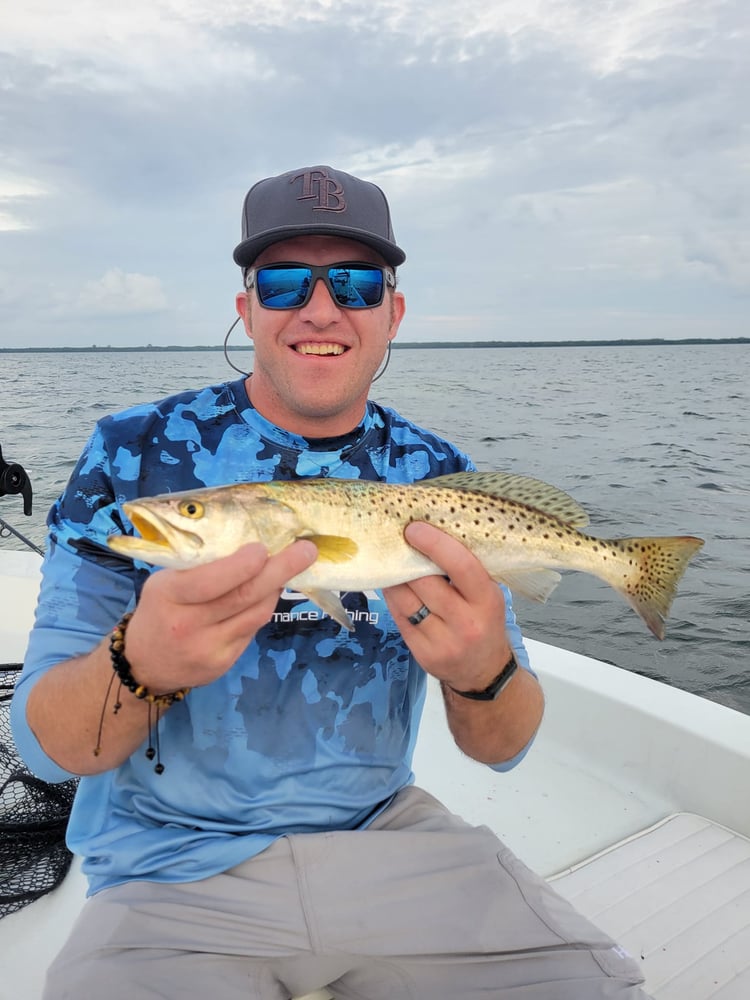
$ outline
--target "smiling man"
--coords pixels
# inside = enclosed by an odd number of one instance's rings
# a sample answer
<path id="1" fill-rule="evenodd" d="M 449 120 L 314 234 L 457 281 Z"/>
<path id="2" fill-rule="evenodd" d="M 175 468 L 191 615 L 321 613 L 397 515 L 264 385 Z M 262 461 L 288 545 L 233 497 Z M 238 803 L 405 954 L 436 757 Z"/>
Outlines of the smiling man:
<path id="1" fill-rule="evenodd" d="M 237 308 L 255 345 L 254 373 L 247 386 L 250 400 L 257 409 L 277 424 L 304 436 L 318 437 L 344 434 L 362 420 L 371 384 L 387 348 L 396 335 L 405 309 L 404 296 L 395 290 L 395 277 L 390 265 L 376 251 L 353 240 L 334 236 L 314 235 L 285 239 L 263 250 L 244 274 L 248 293 L 237 295 Z M 243 257 L 239 247 L 234 256 Z"/>
<path id="2" fill-rule="evenodd" d="M 370 386 L 390 342 L 396 335 L 405 310 L 404 296 L 395 290 L 395 269 L 406 257 L 395 242 L 387 201 L 378 187 L 322 166 L 260 181 L 248 192 L 243 209 L 243 240 L 234 251 L 234 259 L 243 269 L 247 294 L 237 295 L 237 307 L 255 347 L 254 373 L 248 384 L 249 399 L 267 418 L 296 433 L 317 438 L 349 432 L 363 417 Z"/>
<path id="3" fill-rule="evenodd" d="M 36 622 L 12 707 L 16 743 L 32 769 L 49 781 L 82 775 L 67 835 L 89 879 L 90 897 L 49 975 L 44 1000 L 78 997 L 281 1000 L 327 985 L 337 1000 L 449 1000 L 523 996 L 540 1000 L 643 1000 L 640 971 L 622 951 L 523 866 L 488 828 L 471 827 L 414 784 L 411 762 L 429 674 L 440 682 L 451 732 L 460 750 L 500 772 L 513 767 L 525 754 L 541 721 L 543 701 L 509 599 L 461 543 L 425 523 L 409 524 L 405 537 L 444 571 L 385 591 L 342 594 L 351 632 L 285 585 L 318 558 L 314 543 L 300 539 L 274 556 L 255 543 L 203 567 L 157 570 L 112 553 L 107 537 L 135 531 L 122 506 L 143 496 L 229 483 L 325 476 L 408 483 L 474 467 L 455 446 L 368 398 L 371 384 L 405 313 L 394 270 L 406 259 L 394 237 L 387 200 L 378 186 L 324 165 L 261 180 L 245 197 L 241 242 L 233 252 L 245 283 L 236 305 L 255 348 L 252 375 L 127 410 L 99 421 L 66 489 L 49 513 L 49 537 Z"/>

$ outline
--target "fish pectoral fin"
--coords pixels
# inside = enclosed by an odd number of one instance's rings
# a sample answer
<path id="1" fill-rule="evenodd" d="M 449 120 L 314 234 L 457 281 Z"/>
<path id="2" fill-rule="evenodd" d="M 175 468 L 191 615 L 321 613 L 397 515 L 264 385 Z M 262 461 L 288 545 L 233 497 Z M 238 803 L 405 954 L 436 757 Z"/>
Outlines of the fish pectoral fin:
<path id="1" fill-rule="evenodd" d="M 343 536 L 313 534 L 306 537 L 316 545 L 319 559 L 326 562 L 339 563 L 346 562 L 354 558 L 359 550 L 353 539 Z"/>
<path id="2" fill-rule="evenodd" d="M 502 583 L 506 584 L 512 592 L 520 594 L 530 600 L 541 603 L 545 602 L 561 580 L 561 575 L 553 570 L 543 569 L 535 569 L 533 570 L 503 570 L 502 576 L 498 578 Z"/>
<path id="3" fill-rule="evenodd" d="M 354 626 L 342 603 L 338 594 L 332 591 L 310 589 L 299 591 L 312 602 L 319 607 L 338 623 L 349 631 L 354 631 Z"/>

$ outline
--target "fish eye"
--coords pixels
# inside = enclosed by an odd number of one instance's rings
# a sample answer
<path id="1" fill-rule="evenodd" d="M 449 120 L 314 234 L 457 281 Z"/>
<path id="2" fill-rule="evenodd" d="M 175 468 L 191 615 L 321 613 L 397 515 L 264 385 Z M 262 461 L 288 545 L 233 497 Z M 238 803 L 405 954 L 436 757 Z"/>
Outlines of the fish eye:
<path id="1" fill-rule="evenodd" d="M 178 507 L 179 513 L 188 518 L 195 519 L 203 517 L 204 509 L 203 504 L 194 500 L 187 500 L 181 502 Z"/>

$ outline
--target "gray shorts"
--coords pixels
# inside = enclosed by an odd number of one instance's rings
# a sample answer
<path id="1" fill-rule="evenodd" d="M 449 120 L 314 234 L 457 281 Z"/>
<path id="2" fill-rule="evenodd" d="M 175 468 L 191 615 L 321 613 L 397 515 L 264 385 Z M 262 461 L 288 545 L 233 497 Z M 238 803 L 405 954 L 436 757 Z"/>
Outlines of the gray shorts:
<path id="1" fill-rule="evenodd" d="M 156 1000 L 284 1000 L 325 986 L 340 1000 L 646 1000 L 637 964 L 518 860 L 488 828 L 470 826 L 421 789 L 406 788 L 367 830 L 293 835 L 281 838 L 263 853 L 222 874 L 184 885 L 135 881 L 103 891 L 87 901 L 65 947 L 49 971 L 44 1000 Z"/>

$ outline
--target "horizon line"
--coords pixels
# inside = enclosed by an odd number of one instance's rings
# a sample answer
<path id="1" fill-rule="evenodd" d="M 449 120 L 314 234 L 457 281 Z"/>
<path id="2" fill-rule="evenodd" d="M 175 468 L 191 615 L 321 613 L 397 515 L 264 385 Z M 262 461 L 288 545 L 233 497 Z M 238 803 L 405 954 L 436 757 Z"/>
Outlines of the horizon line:
<path id="1" fill-rule="evenodd" d="M 587 340 L 509 340 L 392 342 L 393 349 L 438 349 L 570 347 L 587 346 L 640 346 L 744 344 L 750 343 L 750 337 L 698 337 L 694 338 L 618 338 L 610 339 L 594 338 Z M 91 344 L 86 346 L 56 346 L 0 347 L 0 353 L 58 353 L 156 352 L 224 351 L 223 345 L 134 345 L 120 346 Z M 253 346 L 249 344 L 232 347 L 232 351 L 254 351 Z"/>

